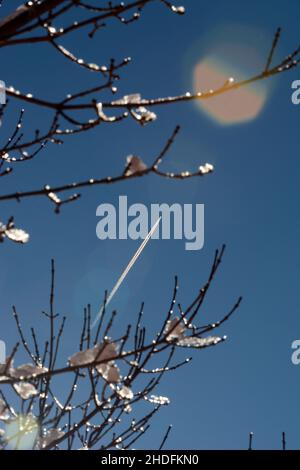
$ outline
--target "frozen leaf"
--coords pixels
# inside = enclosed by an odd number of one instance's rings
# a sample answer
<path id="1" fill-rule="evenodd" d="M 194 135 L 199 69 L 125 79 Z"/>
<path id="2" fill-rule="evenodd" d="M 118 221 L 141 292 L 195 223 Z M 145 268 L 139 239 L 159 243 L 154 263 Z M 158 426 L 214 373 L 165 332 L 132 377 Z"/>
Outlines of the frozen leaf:
<path id="1" fill-rule="evenodd" d="M 131 111 L 131 113 L 136 120 L 138 121 L 143 125 L 153 121 L 157 119 L 157 115 L 153 112 L 150 111 L 146 108 L 142 106 L 141 106 L 136 109 Z"/>
<path id="2" fill-rule="evenodd" d="M 79 351 L 69 358 L 69 362 L 71 366 L 78 366 L 85 365 L 97 361 L 104 361 L 107 359 L 112 360 L 117 354 L 117 350 L 116 345 L 112 342 L 106 342 L 94 346 L 94 347 L 83 351 Z"/>
<path id="3" fill-rule="evenodd" d="M 183 347 L 202 348 L 215 345 L 222 341 L 226 339 L 226 337 L 221 338 L 221 337 L 214 336 L 210 336 L 205 338 L 202 338 L 190 336 L 190 337 L 183 338 L 176 342 L 177 345 Z"/>
<path id="4" fill-rule="evenodd" d="M 133 93 L 135 94 L 125 95 L 123 98 L 123 99 L 126 103 L 127 104 L 135 104 L 140 103 L 141 99 L 141 95 L 138 93 Z"/>
<path id="5" fill-rule="evenodd" d="M 79 351 L 69 358 L 69 362 L 70 366 L 79 366 L 91 363 L 94 361 L 95 357 L 95 353 L 94 348 L 93 348 L 82 351 Z"/>
<path id="6" fill-rule="evenodd" d="M 167 405 L 171 402 L 170 401 L 168 397 L 152 395 L 148 398 L 149 397 L 145 397 L 147 398 L 145 399 L 151 403 L 161 405 Z"/>
<path id="7" fill-rule="evenodd" d="M 117 390 L 117 393 L 120 397 L 124 399 L 131 400 L 134 396 L 133 392 L 132 391 L 129 387 L 125 386 L 121 387 L 123 388 Z"/>
<path id="8" fill-rule="evenodd" d="M 18 395 L 24 400 L 31 398 L 37 395 L 38 394 L 38 390 L 31 384 L 27 382 L 20 382 L 13 385 L 13 386 Z"/>
<path id="9" fill-rule="evenodd" d="M 110 341 L 105 341 L 107 342 L 101 343 L 95 347 L 96 351 L 96 355 L 95 359 L 98 361 L 102 361 L 108 359 L 112 360 L 116 357 L 118 353 L 116 344 L 115 343 Z"/>
<path id="10" fill-rule="evenodd" d="M 213 165 L 208 163 L 205 163 L 205 165 L 201 165 L 199 168 L 199 172 L 202 174 L 207 174 L 213 171 L 214 169 Z"/>
<path id="11" fill-rule="evenodd" d="M 104 379 L 109 383 L 116 383 L 120 382 L 120 377 L 119 368 L 113 363 L 104 363 L 97 366 L 96 365 L 96 369 L 103 378 Z"/>
<path id="12" fill-rule="evenodd" d="M 41 449 L 45 448 L 51 444 L 53 442 L 59 439 L 64 436 L 65 433 L 59 429 L 54 428 L 47 431 L 46 435 L 38 441 L 38 445 Z"/>
<path id="13" fill-rule="evenodd" d="M 6 375 L 1 375 L 0 373 L 0 383 L 8 380 L 10 377 Z"/>
<path id="14" fill-rule="evenodd" d="M 13 241 L 18 243 L 22 243 L 24 244 L 28 242 L 29 240 L 29 234 L 23 230 L 21 229 L 12 228 L 5 231 L 6 237 Z"/>
<path id="15" fill-rule="evenodd" d="M 24 231 L 25 230 L 15 228 L 13 218 L 10 218 L 7 224 L 5 226 L 4 224 L 0 222 L 0 242 L 4 240 L 5 236 L 6 237 L 15 242 L 20 243 L 27 243 L 29 239 L 29 234 Z"/>
<path id="16" fill-rule="evenodd" d="M 143 106 L 143 102 L 140 94 L 136 93 L 134 94 L 126 95 L 122 98 L 113 102 L 112 104 L 119 105 L 123 106 L 130 105 L 130 111 L 132 115 L 136 120 L 142 124 L 146 124 L 146 123 L 154 121 L 157 117 L 155 113 L 149 110 Z M 132 105 L 137 105 L 134 110 Z"/>
<path id="17" fill-rule="evenodd" d="M 9 419 L 10 418 L 10 414 L 8 409 L 4 401 L 5 400 L 0 399 L 0 420 L 5 421 Z"/>
<path id="18" fill-rule="evenodd" d="M 174 319 L 168 321 L 164 332 L 168 336 L 166 337 L 167 341 L 171 341 L 175 339 L 177 340 L 178 339 L 183 338 L 186 327 L 181 323 L 179 318 L 175 317 Z M 168 334 L 166 333 L 171 332 Z"/>
<path id="19" fill-rule="evenodd" d="M 128 155 L 130 156 L 127 156 L 127 165 L 125 175 L 128 176 L 132 175 L 139 172 L 145 171 L 147 168 L 146 164 L 143 161 L 140 157 L 132 155 Z"/>
<path id="20" fill-rule="evenodd" d="M 25 377 L 25 378 L 37 376 L 44 373 L 48 371 L 48 369 L 44 367 L 31 364 L 24 364 L 14 369 L 12 369 L 11 373 L 12 377 L 18 378 Z"/>
<path id="21" fill-rule="evenodd" d="M 181 15 L 185 14 L 185 8 L 184 6 L 180 6 L 176 7 L 177 6 L 172 5 L 171 9 L 173 12 L 178 14 Z"/>
<path id="22" fill-rule="evenodd" d="M 132 104 L 140 104 L 141 100 L 141 96 L 139 93 L 135 93 L 135 94 L 126 95 L 124 96 L 120 99 L 113 102 L 113 104 L 123 105 Z"/>
<path id="23" fill-rule="evenodd" d="M 1 221 L 0 224 L 0 242 L 3 242 L 5 237 L 5 231 L 6 227 Z"/>

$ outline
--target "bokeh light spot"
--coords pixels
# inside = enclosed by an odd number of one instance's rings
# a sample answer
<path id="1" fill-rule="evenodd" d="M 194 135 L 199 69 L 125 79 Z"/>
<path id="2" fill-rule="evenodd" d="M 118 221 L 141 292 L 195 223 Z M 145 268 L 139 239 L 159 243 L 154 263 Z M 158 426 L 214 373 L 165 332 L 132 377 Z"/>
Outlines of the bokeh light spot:
<path id="1" fill-rule="evenodd" d="M 5 438 L 7 442 L 9 449 L 18 450 L 28 450 L 33 449 L 38 435 L 39 427 L 37 421 L 35 417 L 31 415 L 20 415 L 14 419 L 9 421 L 6 425 L 5 434 Z"/>
<path id="2" fill-rule="evenodd" d="M 265 58 L 253 39 L 255 32 L 249 30 L 245 31 L 241 27 L 233 28 L 231 32 L 226 27 L 227 38 L 223 31 L 219 34 L 215 34 L 213 44 L 207 44 L 206 51 L 200 60 L 196 61 L 193 70 L 193 88 L 195 93 L 202 92 L 206 93 L 224 86 L 225 83 L 239 82 L 259 73 L 264 65 Z M 231 90 L 213 97 L 197 100 L 197 107 L 219 124 L 235 124 L 249 121 L 257 117 L 265 105 L 270 87 L 262 80 L 240 88 Z"/>

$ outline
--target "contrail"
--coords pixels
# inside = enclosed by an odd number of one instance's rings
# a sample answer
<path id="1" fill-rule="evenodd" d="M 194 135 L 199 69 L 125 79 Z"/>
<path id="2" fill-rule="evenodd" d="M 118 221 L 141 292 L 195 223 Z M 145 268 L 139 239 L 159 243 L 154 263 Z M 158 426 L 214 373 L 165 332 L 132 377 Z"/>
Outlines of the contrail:
<path id="1" fill-rule="evenodd" d="M 156 230 L 161 220 L 161 215 L 151 229 L 141 244 L 136 252 L 133 256 L 120 276 L 108 297 L 106 303 L 106 307 L 107 306 L 121 285 L 127 275 L 135 263 L 147 244 Z M 104 306 L 102 306 L 95 319 L 92 325 L 92 329 L 96 324 L 102 315 L 104 308 Z"/>

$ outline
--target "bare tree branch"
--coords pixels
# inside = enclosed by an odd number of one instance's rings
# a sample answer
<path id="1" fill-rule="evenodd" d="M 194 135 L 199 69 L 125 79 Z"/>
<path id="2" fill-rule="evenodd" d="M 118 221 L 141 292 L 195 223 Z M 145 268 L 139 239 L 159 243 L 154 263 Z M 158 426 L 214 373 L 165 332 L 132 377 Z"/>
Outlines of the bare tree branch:
<path id="1" fill-rule="evenodd" d="M 22 439 L 25 434 L 37 432 L 30 447 L 37 449 L 77 448 L 128 449 L 149 429 L 153 418 L 161 407 L 169 404 L 169 398 L 154 394 L 159 388 L 164 375 L 190 362 L 190 358 L 179 362 L 173 362 L 177 350 L 183 347 L 191 349 L 201 349 L 215 346 L 226 339 L 218 336 L 210 337 L 199 335 L 190 327 L 191 319 L 195 317 L 194 307 L 202 304 L 223 257 L 224 247 L 215 256 L 207 281 L 191 303 L 185 308 L 181 317 L 176 317 L 173 310 L 178 290 L 178 282 L 176 277 L 170 308 L 155 338 L 146 342 L 145 327 L 141 325 L 143 307 L 139 312 L 134 330 L 130 324 L 123 335 L 114 339 L 108 336 L 112 331 L 115 315 L 113 314 L 101 322 L 100 330 L 92 331 L 91 326 L 91 310 L 90 306 L 84 311 L 83 324 L 75 354 L 69 358 L 67 366 L 55 367 L 56 361 L 66 362 L 59 353 L 60 346 L 65 324 L 65 317 L 61 323 L 54 307 L 54 287 L 55 277 L 54 262 L 51 263 L 51 280 L 49 312 L 41 312 L 48 323 L 49 336 L 44 345 L 45 353 L 41 361 L 42 340 L 34 329 L 33 350 L 29 344 L 15 308 L 13 312 L 22 346 L 33 362 L 16 367 L 13 363 L 18 348 L 18 344 L 0 370 L 0 424 L 3 419 L 7 422 L 20 423 L 19 430 L 17 424 L 13 435 L 0 436 L 0 448 L 15 447 L 22 446 Z M 138 402 L 143 402 L 151 408 L 136 420 L 130 418 Z M 9 396 L 2 391 L 3 386 L 13 390 L 20 400 L 20 408 L 11 407 Z M 61 398 L 62 391 L 57 392 L 56 377 L 64 377 L 65 398 Z M 160 445 L 160 450 L 164 446 L 171 430 L 169 426 Z M 153 368 L 146 366 L 154 361 L 161 366 Z M 240 303 L 240 299 L 232 311 L 237 309 Z M 231 315 L 226 315 L 226 321 Z"/>

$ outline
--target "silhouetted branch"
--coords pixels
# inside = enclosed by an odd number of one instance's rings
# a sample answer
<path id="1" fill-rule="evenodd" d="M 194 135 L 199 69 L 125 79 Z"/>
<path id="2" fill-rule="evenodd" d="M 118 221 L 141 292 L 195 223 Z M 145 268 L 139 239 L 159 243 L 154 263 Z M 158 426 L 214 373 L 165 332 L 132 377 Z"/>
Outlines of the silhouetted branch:
<path id="1" fill-rule="evenodd" d="M 252 447 L 254 433 L 252 432 L 250 432 L 249 435 L 249 443 L 248 450 L 253 450 Z"/>
<path id="2" fill-rule="evenodd" d="M 0 367 L 0 421 L 16 423 L 14 435 L 0 438 L 0 448 L 15 447 L 22 446 L 22 436 L 35 430 L 36 434 L 30 447 L 35 449 L 78 448 L 91 449 L 100 445 L 102 449 L 129 449 L 150 427 L 152 419 L 162 406 L 170 404 L 169 397 L 154 394 L 166 373 L 173 371 L 189 362 L 189 358 L 180 362 L 173 362 L 177 349 L 183 347 L 198 349 L 215 346 L 225 339 L 222 337 L 204 337 L 189 329 L 190 314 L 205 296 L 223 256 L 224 247 L 215 256 L 208 280 L 192 302 L 183 312 L 182 318 L 177 318 L 172 310 L 177 297 L 178 283 L 176 278 L 170 307 L 159 331 L 154 339 L 146 341 L 145 326 L 141 325 L 143 305 L 138 315 L 135 327 L 129 324 L 123 335 L 111 340 L 115 316 L 114 312 L 100 323 L 95 332 L 91 327 L 92 311 L 90 305 L 84 310 L 83 323 L 76 352 L 68 360 L 68 366 L 56 367 L 56 361 L 64 361 L 60 356 L 59 351 L 65 328 L 66 318 L 60 321 L 54 305 L 55 268 L 53 260 L 51 264 L 51 280 L 49 312 L 41 312 L 48 323 L 49 337 L 42 348 L 42 341 L 32 327 L 33 349 L 29 344 L 15 307 L 13 311 L 18 333 L 24 350 L 30 357 L 31 363 L 16 367 L 13 363 L 18 345 L 7 359 L 6 365 Z M 20 401 L 20 408 L 11 407 L 10 402 L 2 390 L 5 385 L 16 393 Z M 145 409 L 141 417 L 135 420 L 129 418 L 138 402 L 144 402 L 145 407 L 150 406 L 150 410 Z M 64 377 L 64 398 L 60 399 L 61 392 L 56 392 L 56 377 Z M 164 446 L 171 430 L 170 426 L 162 439 L 160 450 Z M 155 368 L 146 366 L 154 361 L 160 365 Z M 44 352 L 42 359 L 40 352 L 43 348 Z"/>
<path id="3" fill-rule="evenodd" d="M 286 433 L 284 432 L 282 432 L 282 450 L 286 450 Z"/>
<path id="4" fill-rule="evenodd" d="M 111 59 L 109 64 L 96 64 L 78 56 L 75 51 L 71 51 L 62 44 L 64 36 L 92 28 L 88 33 L 91 39 L 98 30 L 106 26 L 109 19 L 116 20 L 126 25 L 139 19 L 144 8 L 151 3 L 161 4 L 175 14 L 182 15 L 185 11 L 184 7 L 173 5 L 169 0 L 137 0 L 126 4 L 109 2 L 99 6 L 99 3 L 76 0 L 44 0 L 27 2 L 20 8 L 14 11 L 0 22 L 0 47 L 39 43 L 50 44 L 66 61 L 100 77 L 102 83 L 71 93 L 52 101 L 39 96 L 35 93 L 26 93 L 11 86 L 6 86 L 6 93 L 11 99 L 52 111 L 52 116 L 46 130 L 37 129 L 33 138 L 24 137 L 23 130 L 24 109 L 20 111 L 20 116 L 9 138 L 0 148 L 0 177 L 12 174 L 14 164 L 25 162 L 38 156 L 47 143 L 62 144 L 64 138 L 89 131 L 100 125 L 109 125 L 130 118 L 142 125 L 147 125 L 158 118 L 153 108 L 174 103 L 206 100 L 252 84 L 287 71 L 299 64 L 300 47 L 296 49 L 274 67 L 272 63 L 282 30 L 278 29 L 274 37 L 264 70 L 247 79 L 239 81 L 231 77 L 217 89 L 201 90 L 195 93 L 186 93 L 177 95 L 146 99 L 136 93 L 108 100 L 99 100 L 99 93 L 109 91 L 115 96 L 118 91 L 117 84 L 122 69 L 130 63 L 130 56 L 121 60 Z M 204 164 L 195 172 L 184 171 L 177 173 L 163 171 L 158 168 L 160 162 L 172 142 L 169 141 L 162 153 L 151 166 L 141 165 L 138 171 L 126 171 L 116 176 L 104 176 L 100 178 L 93 176 L 88 180 L 56 185 L 43 184 L 36 189 L 24 191 L 17 190 L 0 196 L 0 201 L 15 200 L 19 201 L 23 198 L 41 196 L 47 197 L 55 206 L 55 212 L 59 213 L 63 205 L 77 200 L 81 196 L 77 192 L 62 200 L 59 193 L 95 186 L 117 183 L 121 181 L 153 173 L 161 177 L 173 179 L 185 179 L 206 174 L 214 170 L 210 164 Z M 1 113 L 5 113 L 5 108 L 1 108 Z M 133 157 L 131 165 L 137 160 Z M 90 116 L 85 114 L 90 110 Z"/>
<path id="5" fill-rule="evenodd" d="M 62 201 L 57 195 L 57 194 L 68 191 L 93 186 L 113 184 L 122 181 L 148 175 L 152 173 L 162 177 L 173 179 L 186 179 L 198 176 L 203 176 L 212 172 L 213 170 L 213 165 L 207 164 L 200 166 L 198 170 L 194 172 L 185 171 L 180 173 L 171 173 L 159 171 L 158 167 L 173 143 L 179 131 L 179 126 L 177 126 L 162 151 L 149 167 L 146 166 L 139 157 L 132 157 L 128 162 L 122 174 L 112 177 L 110 176 L 98 179 L 94 178 L 78 182 L 70 183 L 55 187 L 52 187 L 48 184 L 40 189 L 13 193 L 5 195 L 0 195 L 0 201 L 9 200 L 14 199 L 18 201 L 27 197 L 46 196 L 54 203 L 56 212 L 59 212 L 60 207 L 64 204 L 78 199 L 79 194 L 74 194 L 66 200 Z"/>
<path id="6" fill-rule="evenodd" d="M 168 438 L 172 428 L 172 424 L 171 426 L 170 424 L 166 432 L 160 445 L 158 450 L 162 450 Z"/>

